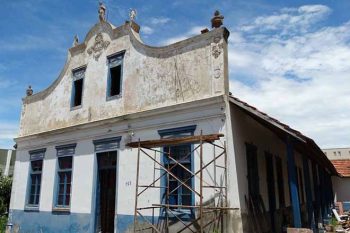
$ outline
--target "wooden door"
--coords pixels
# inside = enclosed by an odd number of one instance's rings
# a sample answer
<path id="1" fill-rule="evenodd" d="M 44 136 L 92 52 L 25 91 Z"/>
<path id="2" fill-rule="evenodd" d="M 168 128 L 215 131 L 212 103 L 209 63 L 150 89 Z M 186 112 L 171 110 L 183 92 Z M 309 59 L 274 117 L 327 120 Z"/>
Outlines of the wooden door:
<path id="1" fill-rule="evenodd" d="M 99 228 L 101 233 L 113 233 L 114 231 L 115 208 L 116 186 L 116 152 L 107 152 L 98 154 L 99 170 L 99 204 L 100 222 L 100 226 Z"/>

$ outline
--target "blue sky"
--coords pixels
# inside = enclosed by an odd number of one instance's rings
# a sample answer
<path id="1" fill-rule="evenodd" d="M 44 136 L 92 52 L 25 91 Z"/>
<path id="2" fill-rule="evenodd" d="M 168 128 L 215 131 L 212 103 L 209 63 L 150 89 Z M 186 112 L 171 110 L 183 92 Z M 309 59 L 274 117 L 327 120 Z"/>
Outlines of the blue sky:
<path id="1" fill-rule="evenodd" d="M 138 12 L 137 22 L 141 25 L 142 38 L 147 44 L 162 45 L 174 42 L 198 34 L 203 27 L 210 27 L 210 19 L 215 9 L 219 9 L 225 17 L 224 25 L 230 30 L 229 49 L 230 89 L 235 96 L 244 100 L 315 139 L 321 147 L 337 147 L 350 146 L 350 61 L 350 16 L 348 12 L 350 1 L 346 0 L 313 1 L 289 0 L 241 0 L 219 1 L 204 0 L 144 1 L 128 1 L 106 0 L 109 21 L 118 26 L 128 19 L 129 8 L 136 8 Z M 64 64 L 68 50 L 76 33 L 82 41 L 88 31 L 97 21 L 97 1 L 89 0 L 72 1 L 64 0 L 37 1 L 25 0 L 14 1 L 2 1 L 0 27 L 0 148 L 11 148 L 18 130 L 22 98 L 28 85 L 32 85 L 35 92 L 44 89 L 55 80 Z"/>

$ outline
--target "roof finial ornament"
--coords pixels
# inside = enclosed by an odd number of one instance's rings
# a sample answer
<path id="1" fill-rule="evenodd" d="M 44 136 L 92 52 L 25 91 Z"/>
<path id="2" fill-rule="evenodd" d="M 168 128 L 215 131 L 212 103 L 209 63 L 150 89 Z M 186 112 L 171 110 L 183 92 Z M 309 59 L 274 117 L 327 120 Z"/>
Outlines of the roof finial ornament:
<path id="1" fill-rule="evenodd" d="M 212 19 L 211 18 L 212 28 L 218 28 L 223 25 L 223 23 L 224 15 L 223 17 L 217 9 L 214 13 L 214 15 Z"/>
<path id="2" fill-rule="evenodd" d="M 101 0 L 99 3 L 99 11 L 98 9 L 99 19 L 101 21 L 106 21 L 106 7 Z"/>
<path id="3" fill-rule="evenodd" d="M 29 85 L 27 91 L 26 89 L 26 94 L 27 96 L 31 96 L 33 93 L 33 88 L 32 90 L 31 85 Z"/>
<path id="4" fill-rule="evenodd" d="M 129 15 L 130 21 L 135 21 L 137 14 L 137 13 L 136 9 L 130 9 Z"/>
<path id="5" fill-rule="evenodd" d="M 79 39 L 77 35 L 74 36 L 73 47 L 74 47 L 78 45 L 79 43 Z"/>

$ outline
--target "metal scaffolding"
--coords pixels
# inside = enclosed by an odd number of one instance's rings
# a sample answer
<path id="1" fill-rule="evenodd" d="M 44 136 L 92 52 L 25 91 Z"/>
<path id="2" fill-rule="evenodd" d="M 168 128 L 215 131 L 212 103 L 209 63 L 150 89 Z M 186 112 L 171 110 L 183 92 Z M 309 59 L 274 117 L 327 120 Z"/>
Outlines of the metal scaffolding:
<path id="1" fill-rule="evenodd" d="M 219 140 L 224 134 L 201 135 L 195 136 L 191 136 L 171 138 L 156 140 L 132 142 L 126 145 L 133 148 L 138 148 L 137 163 L 134 220 L 134 232 L 200 232 L 224 232 L 224 218 L 226 211 L 233 208 L 228 208 L 227 199 L 227 162 L 226 145 Z M 184 187 L 191 192 L 193 198 L 192 205 L 171 204 L 169 197 L 177 190 Z M 158 189 L 160 193 L 164 193 L 164 198 L 159 198 L 158 203 L 147 204 L 139 200 L 151 189 Z M 145 159 L 150 160 L 149 162 L 153 163 L 153 177 L 151 181 L 145 181 L 145 175 L 140 174 L 140 160 L 143 159 L 142 166 L 146 163 Z M 192 144 L 191 151 L 181 158 L 172 155 L 170 147 L 184 144 Z M 182 162 L 191 155 L 194 163 L 199 162 L 196 168 L 190 169 L 183 165 Z M 185 179 L 172 171 L 178 166 L 191 175 Z M 177 187 L 170 188 L 169 183 L 170 179 L 177 181 Z M 190 218 L 184 219 L 180 213 L 192 213 Z M 171 162 L 171 165 L 166 165 L 162 162 L 164 158 Z M 146 185 L 140 184 L 140 176 L 143 182 L 148 182 Z M 189 185 L 188 182 L 195 180 L 195 185 Z M 158 148 L 169 148 L 168 152 Z"/>

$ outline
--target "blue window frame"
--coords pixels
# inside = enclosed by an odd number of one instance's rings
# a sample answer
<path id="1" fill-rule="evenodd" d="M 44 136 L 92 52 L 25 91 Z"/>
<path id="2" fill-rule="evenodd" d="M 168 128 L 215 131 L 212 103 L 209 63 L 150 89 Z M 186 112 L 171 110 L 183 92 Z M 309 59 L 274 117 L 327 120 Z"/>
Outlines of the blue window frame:
<path id="1" fill-rule="evenodd" d="M 42 174 L 43 160 L 46 149 L 41 149 L 40 150 L 30 151 L 30 166 L 31 164 L 30 172 L 29 193 L 28 202 L 28 206 L 34 207 L 38 207 L 39 206 L 40 196 L 41 186 Z"/>
<path id="2" fill-rule="evenodd" d="M 183 145 L 169 146 L 163 148 L 164 153 L 162 161 L 165 167 L 171 172 L 180 180 L 193 189 L 194 185 L 194 180 L 192 176 L 191 178 L 191 173 L 186 170 L 193 171 L 193 154 L 192 152 L 193 148 L 193 144 L 181 144 Z M 162 193 L 162 199 L 164 203 L 171 205 L 193 205 L 194 201 L 194 197 L 193 192 L 183 185 L 180 182 L 169 175 L 169 181 L 166 177 L 161 181 L 164 185 L 170 188 L 164 190 L 164 193 Z M 196 125 L 192 125 L 190 126 L 160 130 L 158 132 L 162 138 L 170 138 L 188 136 L 192 136 L 196 128 Z M 183 167 L 179 165 L 175 165 L 174 161 L 170 159 L 166 153 L 170 153 L 170 157 L 180 163 Z M 165 199 L 167 191 L 169 194 L 169 199 L 167 200 Z M 166 184 L 169 182 L 169 185 Z"/>
<path id="3" fill-rule="evenodd" d="M 80 68 L 73 70 L 73 84 L 72 89 L 71 104 L 71 108 L 76 108 L 82 105 L 83 95 L 83 91 L 85 72 L 86 68 L 85 67 L 81 67 L 83 68 Z"/>
<path id="4" fill-rule="evenodd" d="M 58 146 L 56 147 L 58 159 L 57 178 L 57 188 L 56 203 L 56 207 L 68 208 L 70 205 L 71 196 L 72 176 L 72 172 L 73 156 L 75 152 L 75 150 L 76 144 L 70 144 L 68 145 Z"/>
<path id="5" fill-rule="evenodd" d="M 123 51 L 108 57 L 108 73 L 107 94 L 107 100 L 108 100 L 120 97 L 122 92 L 122 85 L 123 67 L 124 51 Z"/>
<path id="6" fill-rule="evenodd" d="M 169 176 L 169 190 L 167 190 L 169 193 L 169 199 L 165 202 L 171 205 L 192 205 L 192 194 L 190 190 L 175 179 L 171 176 Z M 180 163 L 189 170 L 191 171 L 191 144 L 186 144 L 184 145 L 174 146 L 168 147 L 164 147 L 164 152 L 170 152 L 170 157 L 174 159 Z M 192 187 L 192 182 L 191 173 L 179 165 L 175 165 L 175 162 L 171 160 L 166 156 L 165 156 L 163 161 L 166 168 L 171 172 L 179 179 L 190 187 Z"/>

